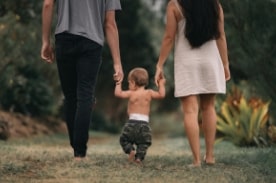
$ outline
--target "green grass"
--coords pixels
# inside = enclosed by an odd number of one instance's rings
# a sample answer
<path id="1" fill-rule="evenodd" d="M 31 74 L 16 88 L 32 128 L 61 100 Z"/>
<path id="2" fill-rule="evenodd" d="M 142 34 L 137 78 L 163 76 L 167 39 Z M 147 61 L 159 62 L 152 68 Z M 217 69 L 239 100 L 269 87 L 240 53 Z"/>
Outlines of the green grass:
<path id="1" fill-rule="evenodd" d="M 213 166 L 208 166 L 204 165 L 200 168 L 193 169 L 186 167 L 192 161 L 189 147 L 185 138 L 153 138 L 153 144 L 149 149 L 143 167 L 139 167 L 133 164 L 127 163 L 127 157 L 122 151 L 118 141 L 118 135 L 109 136 L 105 134 L 91 133 L 91 138 L 89 142 L 87 161 L 77 163 L 73 161 L 72 155 L 72 151 L 68 144 L 67 135 L 42 136 L 29 139 L 15 139 L 5 142 L 0 140 L 0 182 L 7 183 L 17 182 L 36 183 L 86 183 L 90 182 L 109 183 L 134 183 L 138 182 L 157 183 L 188 183 L 192 182 L 205 183 L 240 183 L 244 182 L 255 183 L 272 183 L 276 182 L 276 148 L 238 148 L 227 142 L 216 143 L 215 152 L 217 164 Z M 202 141 L 202 150 L 204 150 L 204 145 Z"/>

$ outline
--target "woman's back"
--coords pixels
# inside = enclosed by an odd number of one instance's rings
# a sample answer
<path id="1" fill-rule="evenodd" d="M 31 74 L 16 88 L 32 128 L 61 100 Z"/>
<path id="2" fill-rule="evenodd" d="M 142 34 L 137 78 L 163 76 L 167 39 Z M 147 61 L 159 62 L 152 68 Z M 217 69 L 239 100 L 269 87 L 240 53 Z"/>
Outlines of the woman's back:
<path id="1" fill-rule="evenodd" d="M 183 32 L 191 45 L 194 48 L 200 47 L 203 44 L 208 41 L 219 37 L 220 35 L 218 24 L 219 24 L 219 5 L 217 0 L 177 0 L 181 14 L 184 14 L 184 16 L 186 20 L 186 24 L 185 29 Z"/>
<path id="2" fill-rule="evenodd" d="M 179 4 L 177 0 L 173 0 L 178 10 L 182 17 L 179 21 L 177 30 L 175 38 L 175 50 L 174 54 L 175 74 L 175 96 L 185 96 L 193 94 L 208 93 L 225 93 L 225 82 L 222 62 L 219 53 L 216 43 L 214 39 L 209 40 L 199 47 L 193 48 L 184 33 L 185 28 L 186 24 L 186 19 L 183 15 Z"/>

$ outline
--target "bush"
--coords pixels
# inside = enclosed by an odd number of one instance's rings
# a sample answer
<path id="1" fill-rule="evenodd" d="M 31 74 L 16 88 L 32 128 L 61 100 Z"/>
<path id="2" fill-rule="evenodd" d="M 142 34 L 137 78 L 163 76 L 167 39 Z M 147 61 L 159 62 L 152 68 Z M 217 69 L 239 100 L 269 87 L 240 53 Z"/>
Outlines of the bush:
<path id="1" fill-rule="evenodd" d="M 35 68 L 27 66 L 23 66 L 22 68 L 12 67 L 11 72 L 7 72 L 11 69 L 7 69 L 3 76 L 7 79 L 0 83 L 3 88 L 1 92 L 1 103 L 3 108 L 7 110 L 11 110 L 16 112 L 20 112 L 25 114 L 40 115 L 45 114 L 49 114 L 53 113 L 52 109 L 53 109 L 54 102 L 52 99 L 54 98 L 52 90 L 47 86 L 42 77 Z"/>
<path id="2" fill-rule="evenodd" d="M 0 61 L 0 71 L 1 75 L 0 80 L 0 84 L 1 88 L 0 93 L 0 107 L 5 110 L 19 112 L 33 116 L 53 114 L 55 113 L 60 105 L 55 102 L 60 100 L 61 96 L 56 90 L 58 83 L 56 68 L 54 64 L 45 66 L 40 57 L 41 33 L 40 26 L 40 19 L 33 19 L 31 24 L 24 24 L 20 21 L 22 17 L 11 12 L 10 12 L 0 18 L 3 24 L 0 24 Z"/>

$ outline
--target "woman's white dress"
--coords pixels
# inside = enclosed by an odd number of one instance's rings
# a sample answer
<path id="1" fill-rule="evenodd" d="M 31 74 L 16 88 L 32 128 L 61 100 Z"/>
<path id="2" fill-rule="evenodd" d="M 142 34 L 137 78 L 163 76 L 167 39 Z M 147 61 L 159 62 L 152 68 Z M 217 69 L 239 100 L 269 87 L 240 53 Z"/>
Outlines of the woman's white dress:
<path id="1" fill-rule="evenodd" d="M 201 47 L 192 49 L 189 43 L 184 34 L 185 24 L 185 19 L 182 14 L 183 19 L 178 22 L 178 28 L 177 33 L 175 39 L 174 64 L 174 71 L 175 93 L 175 97 L 180 97 L 197 94 L 216 93 L 226 93 L 226 83 L 222 61 L 215 40 L 211 40 L 203 44 Z M 174 0 L 181 14 L 180 8 L 177 0 Z"/>

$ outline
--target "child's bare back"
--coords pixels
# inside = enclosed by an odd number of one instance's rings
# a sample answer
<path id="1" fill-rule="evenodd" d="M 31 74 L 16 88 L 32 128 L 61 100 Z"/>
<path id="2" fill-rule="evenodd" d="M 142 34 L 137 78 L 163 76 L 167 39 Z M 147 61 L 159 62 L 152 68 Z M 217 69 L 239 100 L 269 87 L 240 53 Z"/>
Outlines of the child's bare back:
<path id="1" fill-rule="evenodd" d="M 138 88 L 140 89 L 131 92 L 128 103 L 128 114 L 136 113 L 139 114 L 149 115 L 150 109 L 150 103 L 152 99 L 151 92 L 152 91 L 142 88 Z"/>

